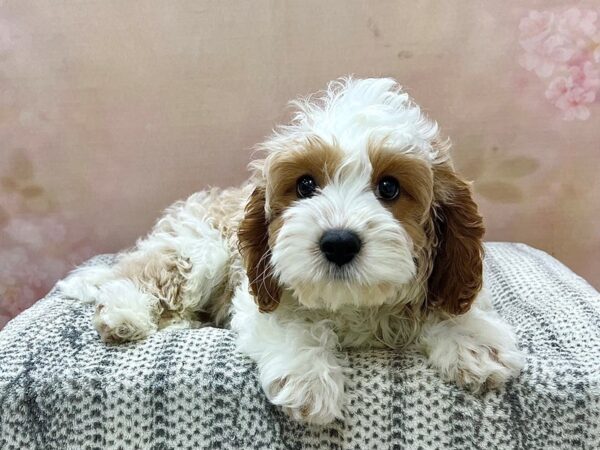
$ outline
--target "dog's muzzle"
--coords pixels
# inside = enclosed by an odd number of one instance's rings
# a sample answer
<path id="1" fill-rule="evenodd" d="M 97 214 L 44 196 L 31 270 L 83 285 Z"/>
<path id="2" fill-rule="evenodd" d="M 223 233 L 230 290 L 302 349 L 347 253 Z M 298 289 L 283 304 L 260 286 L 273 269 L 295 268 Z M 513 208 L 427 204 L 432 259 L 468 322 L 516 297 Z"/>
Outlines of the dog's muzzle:
<path id="1" fill-rule="evenodd" d="M 359 253 L 362 244 L 360 239 L 355 232 L 345 229 L 332 229 L 324 232 L 319 243 L 320 249 L 328 260 L 340 267 L 348 263 Z"/>

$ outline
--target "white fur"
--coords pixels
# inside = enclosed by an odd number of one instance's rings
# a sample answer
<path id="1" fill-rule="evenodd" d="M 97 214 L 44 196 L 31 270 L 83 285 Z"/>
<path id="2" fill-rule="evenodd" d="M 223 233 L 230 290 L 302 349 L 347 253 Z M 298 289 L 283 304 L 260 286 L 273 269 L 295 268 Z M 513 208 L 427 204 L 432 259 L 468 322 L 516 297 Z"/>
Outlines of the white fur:
<path id="1" fill-rule="evenodd" d="M 331 143 L 336 142 L 339 146 L 347 151 L 360 154 L 370 141 L 385 140 L 393 147 L 416 154 L 429 160 L 435 159 L 437 154 L 431 142 L 438 136 L 438 128 L 436 123 L 429 120 L 412 101 L 407 93 L 401 91 L 395 80 L 390 78 L 368 79 L 344 78 L 331 82 L 318 100 L 313 96 L 292 103 L 298 110 L 291 125 L 279 128 L 283 139 L 291 136 L 308 135 L 316 135 Z"/>
<path id="2" fill-rule="evenodd" d="M 518 375 L 525 363 L 523 355 L 517 348 L 516 337 L 512 330 L 493 309 L 485 291 L 483 291 L 478 298 L 469 312 L 460 316 L 442 319 L 430 316 L 423 328 L 419 343 L 427 355 L 430 365 L 436 369 L 445 380 L 457 382 L 476 392 L 485 386 L 495 387 Z"/>
<path id="3" fill-rule="evenodd" d="M 66 278 L 58 282 L 57 286 L 65 296 L 74 298 L 86 303 L 94 303 L 98 296 L 99 286 L 103 283 L 114 278 L 114 273 L 110 266 L 103 264 L 99 264 L 94 266 L 84 266 L 76 269 Z"/>
<path id="4" fill-rule="evenodd" d="M 98 296 L 96 313 L 93 319 L 94 326 L 105 340 L 109 341 L 114 339 L 129 340 L 138 340 L 146 337 L 157 330 L 158 318 L 156 312 L 157 299 L 151 295 L 140 291 L 130 280 L 118 279 L 103 284 Z"/>
<path id="5" fill-rule="evenodd" d="M 272 260 L 275 272 L 282 283 L 290 288 L 300 303 L 308 307 L 325 307 L 335 310 L 344 305 L 363 306 L 378 306 L 390 300 L 395 300 L 399 289 L 414 277 L 416 270 L 412 255 L 412 242 L 402 226 L 378 200 L 368 186 L 370 171 L 365 170 L 364 175 L 356 176 L 345 182 L 334 181 L 326 186 L 320 193 L 312 198 L 298 202 L 284 212 L 284 222 L 272 250 Z M 352 230 L 362 237 L 363 246 L 356 258 L 340 270 L 329 263 L 320 252 L 318 242 L 324 231 L 334 228 L 343 228 Z"/>
<path id="6" fill-rule="evenodd" d="M 332 328 L 332 321 L 324 320 L 311 322 L 289 315 L 275 313 L 267 315 L 259 313 L 254 300 L 248 292 L 247 285 L 243 284 L 234 297 L 231 328 L 238 333 L 239 349 L 257 362 L 259 378 L 264 391 L 272 403 L 283 407 L 286 412 L 296 419 L 317 424 L 324 424 L 342 416 L 344 385 L 341 355 L 338 354 L 338 339 Z"/>
<path id="7" fill-rule="evenodd" d="M 268 151 L 264 162 L 255 166 L 259 177 L 267 178 L 265 213 L 270 218 L 268 179 L 271 157 L 309 136 L 317 136 L 343 150 L 345 160 L 332 178 L 314 197 L 294 202 L 284 213 L 282 226 L 270 251 L 274 274 L 283 289 L 280 305 L 273 313 L 261 313 L 249 291 L 249 281 L 241 267 L 235 230 L 243 214 L 243 207 L 253 188 L 251 184 L 231 195 L 227 202 L 212 191 L 195 194 L 170 208 L 148 237 L 139 241 L 133 250 L 122 253 L 114 266 L 84 267 L 59 284 L 65 295 L 97 303 L 94 325 L 104 340 L 139 340 L 165 326 L 192 326 L 197 313 L 208 313 L 217 324 L 226 324 L 228 319 L 238 335 L 238 348 L 257 363 L 261 385 L 269 399 L 296 419 L 321 425 L 344 416 L 344 349 L 379 347 L 401 349 L 415 342 L 427 353 L 430 365 L 436 368 L 444 379 L 458 382 L 477 392 L 483 385 L 497 385 L 516 375 L 524 363 L 511 329 L 492 309 L 483 295 L 468 313 L 455 317 L 423 312 L 426 284 L 417 278 L 419 271 L 414 261 L 414 244 L 404 227 L 375 196 L 370 185 L 372 169 L 366 152 L 371 142 L 383 141 L 397 152 L 409 153 L 433 165 L 445 157 L 432 142 L 439 139 L 436 124 L 428 120 L 391 79 L 342 80 L 331 83 L 320 97 L 293 102 L 298 111 L 291 125 L 280 127 L 261 149 Z M 331 228 L 347 228 L 359 234 L 364 245 L 355 259 L 341 270 L 332 268 L 319 251 L 318 240 L 324 231 Z"/>

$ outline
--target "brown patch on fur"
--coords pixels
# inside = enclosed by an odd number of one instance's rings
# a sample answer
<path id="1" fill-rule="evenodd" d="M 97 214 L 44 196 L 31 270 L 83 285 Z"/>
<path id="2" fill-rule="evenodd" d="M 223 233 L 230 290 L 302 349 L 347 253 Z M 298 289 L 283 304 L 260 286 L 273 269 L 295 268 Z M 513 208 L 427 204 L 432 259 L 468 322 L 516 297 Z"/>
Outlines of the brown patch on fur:
<path id="1" fill-rule="evenodd" d="M 452 314 L 462 314 L 468 311 L 482 287 L 483 255 L 483 244 L 484 226 L 476 204 L 473 200 L 470 185 L 457 175 L 449 163 L 445 162 L 434 167 L 434 195 L 435 201 L 434 220 L 436 245 L 433 251 L 433 269 L 428 281 L 428 306 L 441 309 Z"/>
<path id="2" fill-rule="evenodd" d="M 309 175 L 313 177 L 320 188 L 324 187 L 329 181 L 341 163 L 343 155 L 342 151 L 334 146 L 329 145 L 317 137 L 310 137 L 305 143 L 299 144 L 297 148 L 292 148 L 275 156 L 268 166 L 268 178 L 269 206 L 273 216 L 277 216 L 294 201 L 297 200 L 296 187 L 297 180 L 304 175 Z"/>
<path id="3" fill-rule="evenodd" d="M 239 249 L 244 259 L 244 263 L 252 291 L 261 312 L 271 312 L 278 306 L 281 293 L 281 289 L 273 275 L 270 260 L 270 251 L 283 224 L 281 213 L 297 199 L 296 188 L 297 180 L 304 175 L 310 175 L 314 178 L 319 187 L 325 186 L 341 162 L 343 153 L 334 146 L 330 146 L 317 137 L 310 137 L 304 142 L 297 144 L 297 148 L 290 148 L 283 152 L 272 155 L 264 164 L 268 173 L 266 187 L 258 186 L 250 197 L 245 209 L 245 215 L 239 226 L 238 233 Z M 265 203 L 268 195 L 270 216 L 268 221 L 265 212 Z"/>
<path id="4" fill-rule="evenodd" d="M 382 200 L 383 204 L 391 211 L 394 216 L 405 228 L 413 241 L 417 252 L 426 245 L 428 237 L 424 230 L 424 225 L 429 217 L 433 194 L 433 177 L 432 170 L 426 162 L 414 156 L 399 153 L 372 146 L 369 150 L 370 161 L 373 168 L 372 183 L 374 191 L 380 179 L 386 176 L 392 176 L 398 180 L 401 190 L 398 198 L 388 202 Z"/>
<path id="5" fill-rule="evenodd" d="M 188 259 L 180 257 L 174 250 L 168 249 L 162 251 L 154 252 L 136 252 L 124 255 L 115 268 L 123 278 L 131 279 L 138 287 L 159 299 L 161 304 L 169 309 L 177 310 L 182 308 L 180 300 L 181 290 L 185 284 L 188 275 L 191 270 L 191 263 Z"/>
<path id="6" fill-rule="evenodd" d="M 314 394 L 311 394 L 306 400 L 305 398 L 305 403 L 301 406 L 300 411 L 301 417 L 305 418 L 309 417 L 314 408 L 315 401 L 314 396 Z"/>
<path id="7" fill-rule="evenodd" d="M 279 232 L 284 223 L 282 215 L 279 215 L 273 219 L 270 223 L 268 229 L 269 234 L 268 241 L 269 248 L 273 247 L 276 241 Z"/>
<path id="8" fill-rule="evenodd" d="M 279 378 L 273 381 L 269 387 L 269 394 L 274 397 L 275 396 L 284 388 L 288 381 L 288 377 L 287 376 L 285 377 Z"/>
<path id="9" fill-rule="evenodd" d="M 251 291 L 255 298 L 261 312 L 271 312 L 279 305 L 281 289 L 272 274 L 272 268 L 270 262 L 270 249 L 268 244 L 269 226 L 265 213 L 265 188 L 260 186 L 255 188 L 249 199 L 245 209 L 245 215 L 239 226 L 238 232 L 239 250 L 244 259 L 244 263 L 250 284 Z"/>

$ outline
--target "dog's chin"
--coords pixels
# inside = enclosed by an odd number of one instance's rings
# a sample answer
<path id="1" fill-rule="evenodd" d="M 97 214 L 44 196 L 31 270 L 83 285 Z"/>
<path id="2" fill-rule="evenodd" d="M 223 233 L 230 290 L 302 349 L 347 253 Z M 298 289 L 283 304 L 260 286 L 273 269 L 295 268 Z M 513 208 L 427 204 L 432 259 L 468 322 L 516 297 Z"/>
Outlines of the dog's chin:
<path id="1" fill-rule="evenodd" d="M 386 303 L 394 302 L 403 287 L 390 283 L 384 283 L 369 285 L 363 285 L 352 283 L 342 279 L 331 278 L 331 279 L 318 281 L 295 283 L 287 286 L 289 290 L 297 301 L 303 306 L 310 309 L 326 309 L 334 311 L 346 307 L 366 308 L 380 306 Z"/>

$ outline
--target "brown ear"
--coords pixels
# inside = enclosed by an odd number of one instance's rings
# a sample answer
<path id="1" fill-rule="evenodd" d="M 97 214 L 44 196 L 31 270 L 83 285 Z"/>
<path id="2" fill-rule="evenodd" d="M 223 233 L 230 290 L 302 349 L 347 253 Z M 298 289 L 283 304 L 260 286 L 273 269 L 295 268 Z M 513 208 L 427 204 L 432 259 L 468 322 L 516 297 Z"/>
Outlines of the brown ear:
<path id="1" fill-rule="evenodd" d="M 281 289 L 272 274 L 272 268 L 270 262 L 270 249 L 268 243 L 268 224 L 265 213 L 265 189 L 257 186 L 251 195 L 245 208 L 245 215 L 239 226 L 238 233 L 239 250 L 244 260 L 245 267 L 250 284 L 251 291 L 254 296 L 261 312 L 269 312 L 274 310 L 279 304 Z"/>
<path id="2" fill-rule="evenodd" d="M 428 305 L 445 311 L 452 314 L 461 314 L 467 312 L 482 287 L 483 255 L 482 239 L 484 232 L 483 222 L 472 196 L 469 184 L 457 176 L 450 164 L 445 163 L 434 168 L 435 224 L 435 235 L 437 242 L 434 252 L 433 268 L 428 281 Z"/>

